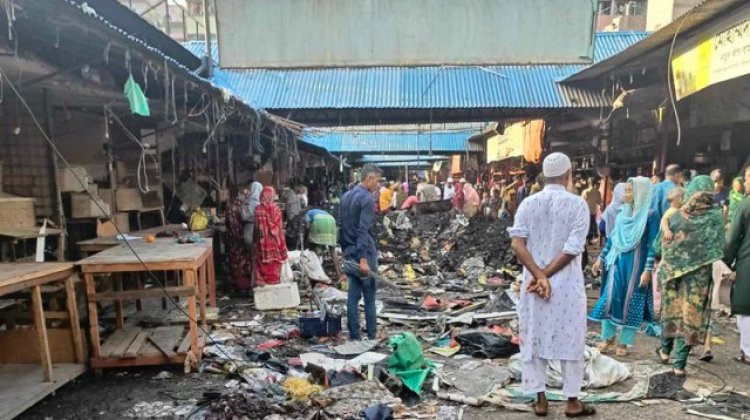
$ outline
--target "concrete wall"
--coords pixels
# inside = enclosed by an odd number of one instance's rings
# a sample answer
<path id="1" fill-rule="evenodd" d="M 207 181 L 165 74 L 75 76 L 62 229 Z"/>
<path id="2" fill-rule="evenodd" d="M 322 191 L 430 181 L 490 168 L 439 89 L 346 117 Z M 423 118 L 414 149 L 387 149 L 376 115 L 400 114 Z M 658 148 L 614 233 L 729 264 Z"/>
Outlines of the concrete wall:
<path id="1" fill-rule="evenodd" d="M 292 0 L 217 0 L 217 12 L 221 62 L 224 67 L 306 67 L 339 66 L 540 63 L 578 63 L 590 61 L 594 23 L 594 11 L 592 0 Z"/>
<path id="2" fill-rule="evenodd" d="M 702 0 L 650 0 L 648 3 L 646 25 L 646 30 L 651 31 L 655 31 L 667 25 L 693 8 L 702 2 Z"/>

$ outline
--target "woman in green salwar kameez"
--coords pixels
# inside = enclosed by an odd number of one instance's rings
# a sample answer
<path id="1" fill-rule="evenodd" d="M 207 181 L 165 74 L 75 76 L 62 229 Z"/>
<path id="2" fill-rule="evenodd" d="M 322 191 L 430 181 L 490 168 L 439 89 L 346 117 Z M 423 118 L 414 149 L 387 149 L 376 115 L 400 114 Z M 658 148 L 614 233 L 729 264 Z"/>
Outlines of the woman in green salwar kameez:
<path id="1" fill-rule="evenodd" d="M 662 255 L 658 276 L 662 290 L 662 311 L 661 315 L 662 333 L 661 347 L 657 350 L 661 361 L 666 364 L 673 350 L 675 350 L 675 359 L 673 365 L 676 375 L 684 376 L 688 355 L 692 346 L 703 343 L 710 321 L 710 298 L 712 286 L 712 263 L 722 258 L 724 234 L 722 212 L 713 202 L 713 183 L 708 176 L 703 175 L 695 178 L 689 185 L 685 195 L 685 203 L 679 212 L 672 215 L 668 220 L 670 229 L 673 233 L 673 240 L 669 242 L 663 241 L 655 243 L 656 253 Z"/>

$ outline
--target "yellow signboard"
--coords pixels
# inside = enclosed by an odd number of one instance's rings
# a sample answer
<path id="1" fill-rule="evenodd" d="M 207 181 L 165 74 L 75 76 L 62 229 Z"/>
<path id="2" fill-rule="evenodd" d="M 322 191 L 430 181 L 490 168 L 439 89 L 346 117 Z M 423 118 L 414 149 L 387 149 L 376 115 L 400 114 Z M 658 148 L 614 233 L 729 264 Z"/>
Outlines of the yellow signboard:
<path id="1" fill-rule="evenodd" d="M 676 56 L 672 61 L 672 70 L 676 97 L 679 100 L 712 85 L 746 75 L 750 73 L 750 19 L 705 39 L 686 51 Z"/>
<path id="2" fill-rule="evenodd" d="M 495 135 L 487 140 L 487 145 L 486 149 L 487 153 L 487 163 L 489 163 L 503 160 L 510 157 L 519 156 L 523 156 L 523 137 L 517 136 L 505 136 Z"/>

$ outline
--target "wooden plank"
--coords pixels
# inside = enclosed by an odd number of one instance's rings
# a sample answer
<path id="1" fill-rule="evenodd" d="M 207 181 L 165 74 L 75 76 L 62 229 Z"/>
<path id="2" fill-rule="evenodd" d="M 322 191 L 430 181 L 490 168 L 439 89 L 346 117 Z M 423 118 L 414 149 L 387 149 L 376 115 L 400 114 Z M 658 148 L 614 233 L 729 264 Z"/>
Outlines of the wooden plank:
<path id="1" fill-rule="evenodd" d="M 159 239 L 154 243 L 148 243 L 138 240 L 131 241 L 130 244 L 142 261 L 148 265 L 162 263 L 182 263 L 193 264 L 195 268 L 209 255 L 212 244 L 208 242 L 196 244 L 178 244 L 174 238 Z M 91 266 L 129 264 L 140 264 L 141 262 L 125 244 L 121 244 L 103 251 L 75 263 L 84 267 Z M 134 272 L 143 270 L 130 270 Z"/>
<path id="2" fill-rule="evenodd" d="M 118 329 L 123 328 L 124 324 L 123 310 L 123 306 L 122 297 L 114 300 L 115 302 L 116 320 L 115 324 Z M 114 290 L 117 292 L 122 292 L 123 288 L 122 273 L 113 274 Z"/>
<path id="3" fill-rule="evenodd" d="M 151 335 L 150 339 L 161 353 L 170 358 L 175 356 L 175 351 L 178 347 L 183 336 L 185 329 L 183 326 L 165 326 L 161 327 L 157 327 Z"/>
<path id="4" fill-rule="evenodd" d="M 50 352 L 43 306 L 42 302 L 40 286 L 34 286 L 32 290 L 32 300 L 34 316 L 35 326 L 38 335 L 39 345 L 39 355 L 43 370 L 43 374 L 45 382 L 50 382 L 53 380 L 52 373 L 52 364 Z"/>
<path id="5" fill-rule="evenodd" d="M 39 364 L 39 345 L 37 333 L 34 329 L 16 329 L 10 330 L 0 331 L 0 365 L 5 364 Z M 51 350 L 50 354 L 53 365 L 60 363 L 77 363 L 77 358 L 73 342 L 71 336 L 71 330 L 67 328 L 48 328 L 47 333 L 49 345 Z M 86 338 L 79 332 L 79 340 Z M 85 358 L 85 349 L 82 357 Z M 37 379 L 42 380 L 41 376 Z"/>
<path id="6" fill-rule="evenodd" d="M 0 368 L 0 419 L 8 420 L 16 417 L 64 385 L 82 374 L 86 371 L 86 365 L 80 364 L 58 364 L 54 366 L 53 373 L 55 380 L 51 382 L 41 382 L 42 368 L 37 364 L 2 364 Z"/>
<path id="7" fill-rule="evenodd" d="M 120 330 L 116 330 L 106 341 L 101 347 L 101 357 L 122 357 L 127 349 L 142 329 L 139 327 L 126 327 Z"/>
<path id="8" fill-rule="evenodd" d="M 26 263 L 18 263 L 0 263 L 0 295 L 14 293 L 38 285 L 62 280 L 72 273 L 73 265 L 69 263 L 38 263 L 34 262 Z"/>
<path id="9" fill-rule="evenodd" d="M 66 294 L 66 305 L 69 317 L 73 344 L 77 363 L 84 363 L 85 359 L 83 341 L 81 337 L 80 319 L 77 307 L 75 287 L 72 275 L 65 280 Z"/>
<path id="10" fill-rule="evenodd" d="M 202 325 L 206 326 L 206 301 L 208 297 L 206 287 L 207 289 L 206 263 L 198 270 L 199 298 L 200 320 Z"/>
<path id="11" fill-rule="evenodd" d="M 167 358 L 159 353 L 158 356 L 141 356 L 133 359 L 119 358 L 105 358 L 91 359 L 90 364 L 91 368 L 95 369 L 100 368 L 118 368 L 140 366 L 174 364 L 183 365 L 185 358 L 185 354 L 178 354 L 173 358 Z"/>
<path id="12" fill-rule="evenodd" d="M 151 334 L 151 331 L 147 330 L 141 330 L 126 350 L 124 354 L 124 358 L 136 358 L 138 355 L 141 347 Z"/>
<path id="13" fill-rule="evenodd" d="M 191 346 L 191 350 L 196 360 L 200 360 L 200 349 L 198 345 L 198 330 L 196 300 L 195 295 L 187 297 L 188 318 L 189 318 L 188 326 L 189 324 L 189 330 L 188 334 L 190 338 Z M 196 272 L 192 270 L 186 270 L 184 273 L 184 277 L 185 285 L 191 287 L 196 285 Z"/>
<path id="14" fill-rule="evenodd" d="M 100 357 L 101 347 L 98 322 L 98 310 L 96 302 L 92 301 L 89 298 L 88 303 L 89 333 L 91 341 L 92 353 L 92 357 L 96 358 Z M 85 273 L 84 276 L 87 298 L 95 294 L 95 284 L 94 275 L 89 273 Z"/>
<path id="15" fill-rule="evenodd" d="M 177 351 L 179 354 L 186 353 L 191 347 L 191 338 L 189 334 L 187 334 L 182 341 Z M 205 344 L 206 339 L 206 335 L 202 329 L 198 329 L 198 341 L 200 348 L 201 352 Z M 207 332 L 209 330 L 206 328 Z"/>
<path id="16" fill-rule="evenodd" d="M 150 289 L 140 290 L 114 291 L 97 293 L 88 295 L 89 302 L 109 301 L 118 300 L 131 300 L 151 298 L 160 298 L 166 295 L 173 296 L 183 297 L 196 295 L 196 291 L 194 286 L 179 286 L 175 287 L 167 287 L 163 289 L 160 287 Z"/>

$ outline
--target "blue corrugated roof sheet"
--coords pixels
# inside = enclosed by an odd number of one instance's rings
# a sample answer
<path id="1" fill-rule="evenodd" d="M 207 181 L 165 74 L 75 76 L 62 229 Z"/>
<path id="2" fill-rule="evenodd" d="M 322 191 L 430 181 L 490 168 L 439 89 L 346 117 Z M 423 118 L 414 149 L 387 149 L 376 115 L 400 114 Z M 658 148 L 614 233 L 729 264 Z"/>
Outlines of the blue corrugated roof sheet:
<path id="1" fill-rule="evenodd" d="M 450 156 L 444 155 L 422 155 L 418 157 L 414 155 L 406 155 L 402 154 L 398 155 L 383 155 L 372 154 L 368 155 L 364 155 L 355 160 L 356 162 L 365 163 L 371 163 L 375 162 L 379 164 L 389 162 L 409 162 L 415 160 L 430 161 L 450 159 Z"/>
<path id="2" fill-rule="evenodd" d="M 192 53 L 194 55 L 199 58 L 203 57 L 206 54 L 205 41 L 197 40 L 187 41 L 182 43 L 182 46 Z M 218 47 L 217 42 L 214 41 L 211 43 L 212 47 L 212 60 L 215 65 L 219 65 L 219 58 Z"/>
<path id="3" fill-rule="evenodd" d="M 303 135 L 303 141 L 326 149 L 332 153 L 362 153 L 373 152 L 396 153 L 412 153 L 421 152 L 426 155 L 430 150 L 437 152 L 450 152 L 483 151 L 479 145 L 468 142 L 469 137 L 477 132 L 465 131 L 435 132 L 378 132 L 334 131 L 321 134 L 307 131 Z M 416 155 L 411 158 L 416 160 Z"/>
<path id="4" fill-rule="evenodd" d="M 580 65 L 506 65 L 502 66 L 442 66 L 298 69 L 223 69 L 217 73 L 216 81 L 241 97 L 254 107 L 264 109 L 327 109 L 386 108 L 402 109 L 457 108 L 574 108 L 607 106 L 608 102 L 600 93 L 562 84 L 557 82 L 587 67 Z M 615 54 L 648 36 L 646 32 L 597 33 L 595 40 L 594 57 L 596 63 Z"/>

